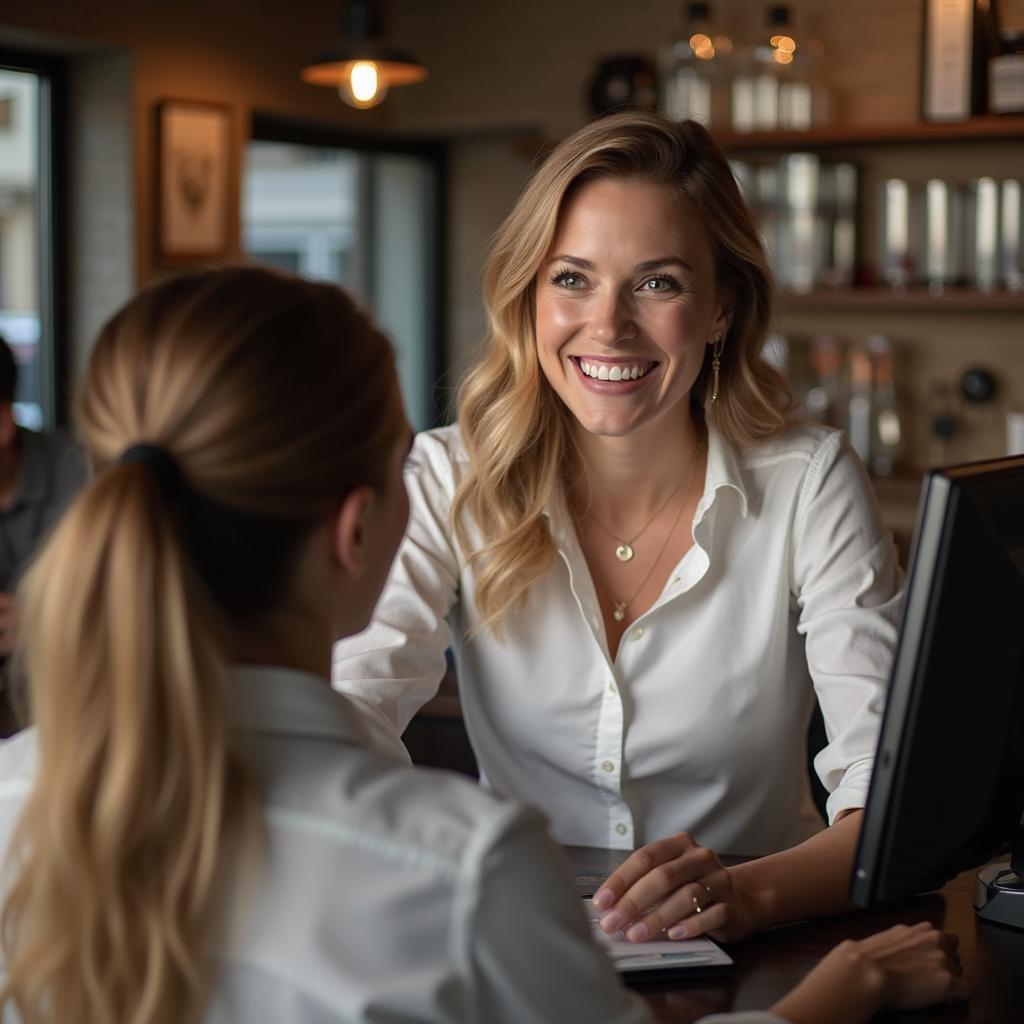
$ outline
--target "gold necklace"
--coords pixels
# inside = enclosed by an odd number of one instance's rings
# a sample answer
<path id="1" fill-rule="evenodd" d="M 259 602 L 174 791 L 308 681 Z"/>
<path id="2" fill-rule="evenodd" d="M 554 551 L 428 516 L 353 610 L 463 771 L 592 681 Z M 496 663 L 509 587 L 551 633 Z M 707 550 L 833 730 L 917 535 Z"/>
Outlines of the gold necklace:
<path id="1" fill-rule="evenodd" d="M 635 557 L 634 543 L 643 535 L 678 492 L 686 478 L 683 477 L 664 502 L 658 508 L 639 532 L 628 540 L 621 540 L 619 536 L 602 523 L 589 510 L 587 514 L 592 521 L 617 542 L 615 554 L 620 562 L 629 562 Z"/>
<path id="2" fill-rule="evenodd" d="M 626 616 L 626 609 L 636 598 L 643 589 L 653 573 L 663 554 L 670 538 L 676 529 L 688 496 L 694 473 L 694 469 L 697 462 L 703 446 L 702 442 L 699 442 L 686 475 L 683 479 L 687 482 L 687 487 L 684 493 L 684 500 L 680 505 L 672 525 L 666 534 L 657 555 L 643 579 L 632 595 L 625 601 L 613 601 L 612 617 L 617 622 L 623 621 Z"/>

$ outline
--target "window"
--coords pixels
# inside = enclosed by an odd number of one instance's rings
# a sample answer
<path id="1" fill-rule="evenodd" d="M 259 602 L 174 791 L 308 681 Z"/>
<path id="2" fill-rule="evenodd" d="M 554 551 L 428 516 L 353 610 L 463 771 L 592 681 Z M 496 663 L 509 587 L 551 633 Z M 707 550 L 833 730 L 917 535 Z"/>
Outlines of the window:
<path id="1" fill-rule="evenodd" d="M 435 384 L 443 368 L 442 358 L 440 229 L 441 151 L 437 146 L 362 140 L 257 116 L 245 158 L 242 206 L 243 249 L 253 259 L 312 278 L 326 279 L 343 285 L 368 307 L 395 344 L 407 414 L 415 429 L 427 429 L 438 421 Z"/>
<path id="2" fill-rule="evenodd" d="M 54 148 L 56 119 L 61 82 L 59 65 L 33 56 L 15 54 L 0 50 L 0 332 L 14 353 L 20 371 L 15 404 L 15 417 L 22 425 L 36 429 L 53 426 L 64 417 L 57 386 L 61 382 L 58 338 L 59 326 L 55 298 L 58 243 Z"/>

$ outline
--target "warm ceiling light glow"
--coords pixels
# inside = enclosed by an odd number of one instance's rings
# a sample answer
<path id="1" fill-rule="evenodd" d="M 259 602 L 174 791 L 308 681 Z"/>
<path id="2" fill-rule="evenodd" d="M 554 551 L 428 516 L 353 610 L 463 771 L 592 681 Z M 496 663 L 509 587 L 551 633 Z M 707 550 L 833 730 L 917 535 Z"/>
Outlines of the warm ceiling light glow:
<path id="1" fill-rule="evenodd" d="M 792 53 L 796 50 L 796 43 L 791 37 L 783 35 L 773 37 L 772 44 L 783 52 Z"/>
<path id="2" fill-rule="evenodd" d="M 793 54 L 789 52 L 780 49 L 776 49 L 773 53 L 774 60 L 778 63 L 783 64 L 790 64 L 793 60 Z"/>
<path id="3" fill-rule="evenodd" d="M 364 60 L 351 62 L 344 70 L 339 87 L 339 93 L 344 101 L 353 106 L 363 109 L 375 106 L 383 100 L 388 91 L 387 84 L 383 81 L 376 63 Z"/>
<path id="4" fill-rule="evenodd" d="M 391 86 L 402 86 L 422 81 L 427 75 L 427 68 L 411 53 L 381 40 L 374 0 L 348 0 L 345 11 L 345 38 L 331 49 L 319 54 L 301 71 L 301 78 L 311 84 L 333 87 L 348 105 L 361 109 L 377 106 L 385 97 Z"/>

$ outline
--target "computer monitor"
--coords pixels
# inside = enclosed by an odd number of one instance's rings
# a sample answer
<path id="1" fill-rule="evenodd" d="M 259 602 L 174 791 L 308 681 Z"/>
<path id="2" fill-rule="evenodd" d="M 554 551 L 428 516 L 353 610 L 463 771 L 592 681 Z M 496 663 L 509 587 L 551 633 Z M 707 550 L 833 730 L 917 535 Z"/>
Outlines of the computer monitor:
<path id="1" fill-rule="evenodd" d="M 960 871 L 987 862 L 1009 844 L 1012 860 L 979 876 L 974 906 L 981 917 L 1024 929 L 1024 664 L 1024 460 L 1023 456 L 953 467 L 926 474 L 910 560 L 905 609 L 850 889 L 852 902 L 865 908 L 940 887 Z"/>

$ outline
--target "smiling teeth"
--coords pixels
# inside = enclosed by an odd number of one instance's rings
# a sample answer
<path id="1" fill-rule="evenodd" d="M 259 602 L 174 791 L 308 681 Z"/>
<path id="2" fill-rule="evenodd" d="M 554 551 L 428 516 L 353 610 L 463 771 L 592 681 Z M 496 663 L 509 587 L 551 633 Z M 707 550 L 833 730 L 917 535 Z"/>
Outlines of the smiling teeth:
<path id="1" fill-rule="evenodd" d="M 610 367 L 606 364 L 598 364 L 590 363 L 580 360 L 579 364 L 584 373 L 591 378 L 606 381 L 634 380 L 645 375 L 650 368 L 650 364 L 635 364 L 625 365 L 617 364 Z"/>

